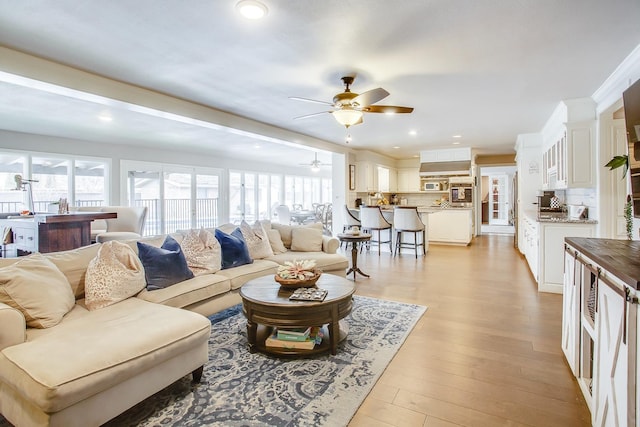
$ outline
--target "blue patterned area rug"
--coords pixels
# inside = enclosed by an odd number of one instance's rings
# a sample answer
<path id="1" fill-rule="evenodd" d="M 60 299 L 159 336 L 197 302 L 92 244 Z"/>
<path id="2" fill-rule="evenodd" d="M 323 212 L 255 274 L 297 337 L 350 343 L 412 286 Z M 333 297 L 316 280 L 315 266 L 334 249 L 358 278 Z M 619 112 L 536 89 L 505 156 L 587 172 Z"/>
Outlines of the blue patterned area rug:
<path id="1" fill-rule="evenodd" d="M 354 296 L 353 312 L 346 317 L 349 327 L 347 338 L 339 344 L 337 355 L 318 355 L 297 359 L 282 359 L 248 351 L 246 332 L 246 320 L 238 304 L 211 317 L 212 332 L 209 344 L 209 357 L 201 384 L 192 384 L 189 375 L 152 396 L 109 422 L 107 426 L 296 426 L 346 426 L 424 312 L 427 307 L 358 296 Z"/>

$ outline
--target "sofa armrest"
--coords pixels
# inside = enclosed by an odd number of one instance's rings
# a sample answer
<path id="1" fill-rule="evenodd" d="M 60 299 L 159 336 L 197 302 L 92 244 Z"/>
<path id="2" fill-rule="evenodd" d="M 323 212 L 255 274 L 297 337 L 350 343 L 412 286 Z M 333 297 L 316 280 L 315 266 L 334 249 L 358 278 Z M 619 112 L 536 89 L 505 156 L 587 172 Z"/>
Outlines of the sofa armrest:
<path id="1" fill-rule="evenodd" d="M 339 240 L 337 238 L 330 236 L 324 236 L 323 234 L 323 238 L 322 247 L 323 252 L 330 254 L 335 254 L 340 244 Z"/>
<path id="2" fill-rule="evenodd" d="M 26 338 L 26 322 L 24 316 L 20 311 L 9 306 L 3 303 L 0 303 L 0 325 L 3 325 L 0 329 L 0 350 L 5 348 L 11 346 L 25 342 Z"/>

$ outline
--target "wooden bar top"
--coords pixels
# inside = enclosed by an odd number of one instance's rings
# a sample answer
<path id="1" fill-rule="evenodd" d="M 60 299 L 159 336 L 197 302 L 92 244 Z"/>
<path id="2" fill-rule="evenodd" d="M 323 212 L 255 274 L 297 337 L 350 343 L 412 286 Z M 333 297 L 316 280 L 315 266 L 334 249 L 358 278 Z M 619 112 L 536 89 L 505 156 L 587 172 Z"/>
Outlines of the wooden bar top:
<path id="1" fill-rule="evenodd" d="M 34 218 L 37 223 L 59 223 L 83 221 L 91 221 L 101 219 L 110 219 L 117 218 L 117 213 L 113 212 L 86 212 L 76 212 L 65 214 L 38 214 L 34 215 Z"/>
<path id="2" fill-rule="evenodd" d="M 566 237 L 565 242 L 573 247 L 590 259 L 634 289 L 640 290 L 640 241 L 619 240 L 611 239 Z"/>

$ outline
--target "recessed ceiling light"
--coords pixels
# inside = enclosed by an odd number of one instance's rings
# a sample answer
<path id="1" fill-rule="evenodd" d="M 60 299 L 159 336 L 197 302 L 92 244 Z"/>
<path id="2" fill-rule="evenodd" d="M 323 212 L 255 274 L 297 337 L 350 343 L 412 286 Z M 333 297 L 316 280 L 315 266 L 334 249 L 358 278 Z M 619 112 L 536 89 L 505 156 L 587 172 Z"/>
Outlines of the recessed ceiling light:
<path id="1" fill-rule="evenodd" d="M 98 116 L 99 120 L 103 122 L 111 122 L 113 120 L 111 116 L 102 114 L 104 115 L 102 115 Z"/>
<path id="2" fill-rule="evenodd" d="M 420 157 L 419 156 L 419 154 L 415 154 L 411 157 L 416 158 Z"/>
<path id="3" fill-rule="evenodd" d="M 259 1 L 255 0 L 240 0 L 236 5 L 236 9 L 239 11 L 241 15 L 247 19 L 256 20 L 261 19 L 267 15 L 268 11 L 267 7 Z"/>
<path id="4" fill-rule="evenodd" d="M 400 149 L 400 146 L 394 146 L 391 148 L 396 149 Z"/>
<path id="5" fill-rule="evenodd" d="M 457 134 L 459 135 L 454 135 L 451 137 L 456 138 L 462 138 L 462 135 Z"/>
<path id="6" fill-rule="evenodd" d="M 259 149 L 262 147 L 258 144 L 256 144 L 255 143 L 254 148 Z"/>
<path id="7" fill-rule="evenodd" d="M 409 132 L 409 136 L 410 135 L 414 136 L 417 135 L 417 131 L 415 130 L 410 130 Z"/>
<path id="8" fill-rule="evenodd" d="M 451 143 L 454 145 L 458 145 L 461 143 L 459 141 L 455 141 Z"/>

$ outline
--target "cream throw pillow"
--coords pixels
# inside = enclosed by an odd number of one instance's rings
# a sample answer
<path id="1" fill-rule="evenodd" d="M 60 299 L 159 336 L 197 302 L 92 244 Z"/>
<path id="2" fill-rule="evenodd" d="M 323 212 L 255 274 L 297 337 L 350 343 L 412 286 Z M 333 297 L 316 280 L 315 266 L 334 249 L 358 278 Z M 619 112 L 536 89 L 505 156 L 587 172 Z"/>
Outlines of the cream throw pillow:
<path id="1" fill-rule="evenodd" d="M 243 220 L 240 225 L 240 230 L 249 250 L 249 254 L 252 259 L 262 259 L 274 255 L 269 239 L 266 232 L 260 222 L 256 221 L 253 226 L 249 225 L 246 221 Z"/>
<path id="2" fill-rule="evenodd" d="M 189 269 L 197 276 L 205 274 L 215 273 L 221 269 L 222 256 L 221 251 L 221 246 L 213 233 L 203 228 L 198 231 L 194 230 L 187 231 L 180 245 L 185 256 Z"/>
<path id="3" fill-rule="evenodd" d="M 279 230 L 282 241 L 285 247 L 290 249 L 292 244 L 292 232 L 294 229 L 305 228 L 314 228 L 318 229 L 322 232 L 323 223 L 314 223 L 303 226 L 294 225 L 294 226 L 276 223 L 271 223 L 272 229 Z"/>
<path id="4" fill-rule="evenodd" d="M 311 252 L 321 252 L 323 240 L 322 237 L 322 228 L 301 227 L 297 227 L 292 230 L 292 238 L 291 249 L 292 251 Z"/>
<path id="5" fill-rule="evenodd" d="M 90 310 L 100 309 L 126 299 L 135 295 L 145 288 L 146 283 L 143 265 L 133 250 L 128 244 L 117 241 L 106 241 L 100 248 L 97 255 L 88 265 L 85 282 L 85 305 Z"/>
<path id="6" fill-rule="evenodd" d="M 24 316 L 28 326 L 34 328 L 46 328 L 54 326 L 60 322 L 65 314 L 69 312 L 75 304 L 75 297 L 67 279 L 61 271 L 49 260 L 43 255 L 37 253 L 26 257 L 9 266 L 0 269 L 0 301 L 21 312 Z"/>
<path id="7" fill-rule="evenodd" d="M 273 253 L 276 254 L 286 253 L 287 249 L 284 245 L 279 231 L 274 229 L 270 229 L 266 231 Z"/>

